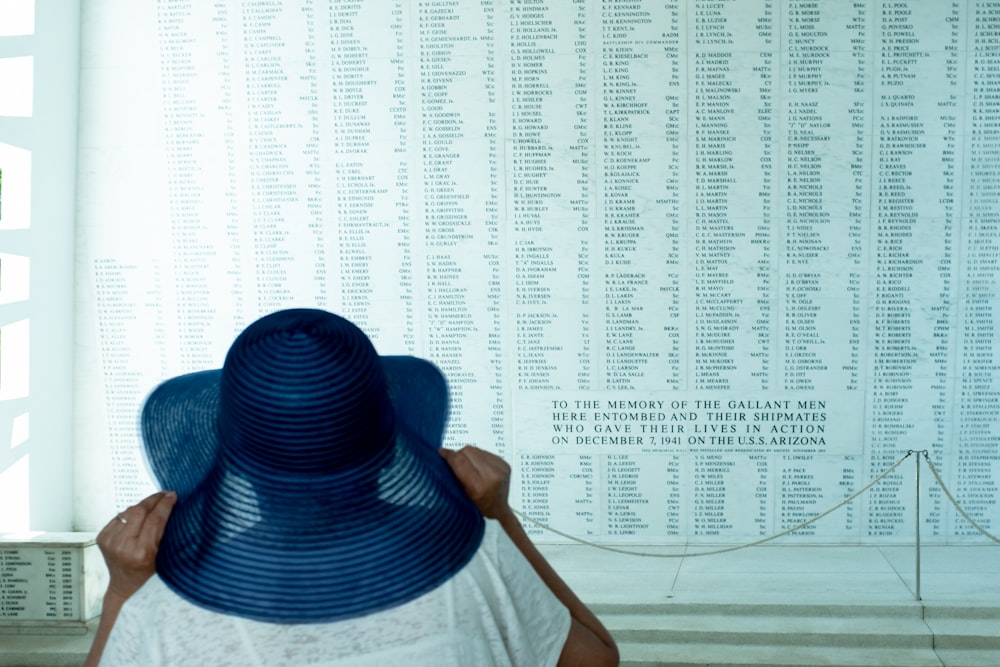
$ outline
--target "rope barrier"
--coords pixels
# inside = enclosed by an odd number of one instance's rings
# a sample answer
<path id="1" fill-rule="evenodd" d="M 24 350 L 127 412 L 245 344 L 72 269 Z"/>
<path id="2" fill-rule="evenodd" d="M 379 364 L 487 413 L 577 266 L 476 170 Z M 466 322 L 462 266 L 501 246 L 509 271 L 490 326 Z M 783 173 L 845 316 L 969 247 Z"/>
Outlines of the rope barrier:
<path id="1" fill-rule="evenodd" d="M 685 558 L 720 554 L 760 545 L 774 540 L 796 531 L 821 519 L 851 502 L 894 471 L 908 458 L 914 453 L 923 454 L 938 484 L 959 513 L 976 529 L 994 542 L 1000 543 L 999 539 L 988 532 L 973 520 L 959 505 L 947 488 L 930 459 L 926 450 L 910 450 L 888 468 L 855 492 L 827 510 L 805 521 L 773 535 L 752 542 L 706 551 L 692 553 L 668 554 L 639 551 L 601 544 L 586 540 L 561 531 L 536 520 L 515 509 L 514 513 L 523 519 L 545 530 L 580 544 L 607 551 L 629 555 L 660 558 Z"/>
<path id="2" fill-rule="evenodd" d="M 945 495 L 962 517 L 977 530 L 986 537 L 996 543 L 1000 543 L 1000 539 L 990 533 L 973 520 L 958 503 L 948 489 L 926 451 L 923 454 L 928 466 Z"/>

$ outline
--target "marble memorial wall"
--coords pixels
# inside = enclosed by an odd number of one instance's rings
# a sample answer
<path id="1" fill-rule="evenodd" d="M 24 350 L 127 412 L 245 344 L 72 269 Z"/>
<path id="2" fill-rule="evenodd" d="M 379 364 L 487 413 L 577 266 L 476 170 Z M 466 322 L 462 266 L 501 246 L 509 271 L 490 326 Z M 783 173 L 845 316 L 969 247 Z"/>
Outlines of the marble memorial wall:
<path id="1" fill-rule="evenodd" d="M 223 1 L 206 2 L 97 0 L 84 7 L 80 183 L 80 348 L 90 385 L 79 419 L 95 494 L 80 494 L 80 522 L 94 524 L 150 488 L 137 443 L 136 415 L 145 394 L 163 378 L 218 365 L 234 335 L 257 316 L 285 306 L 317 306 L 344 314 L 370 333 L 381 352 L 426 355 L 448 375 L 454 400 L 447 444 L 474 443 L 502 454 L 515 466 L 513 502 L 526 515 L 573 535 L 609 543 L 714 543 L 753 540 L 787 529 L 838 503 L 911 450 L 927 450 L 959 502 L 987 529 L 999 529 L 995 312 L 1000 241 L 1000 1 L 637 0 Z M 913 469 L 909 463 L 853 503 L 784 539 L 830 543 L 910 541 L 915 527 Z M 921 493 L 923 538 L 943 542 L 977 537 L 926 477 Z M 532 526 L 538 540 L 561 539 Z"/>

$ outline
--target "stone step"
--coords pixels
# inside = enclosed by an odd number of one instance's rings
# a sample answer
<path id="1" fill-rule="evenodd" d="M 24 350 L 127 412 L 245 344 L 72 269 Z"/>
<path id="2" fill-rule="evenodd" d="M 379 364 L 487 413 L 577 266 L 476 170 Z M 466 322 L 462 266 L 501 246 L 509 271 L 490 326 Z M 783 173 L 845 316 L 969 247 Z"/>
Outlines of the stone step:
<path id="1" fill-rule="evenodd" d="M 669 645 L 635 644 L 626 642 L 619 645 L 622 667 L 878 667 L 942 667 L 942 662 L 933 650 L 895 647 L 886 649 L 864 648 L 789 646 L 741 646 L 729 644 L 681 644 Z M 974 667 L 996 666 L 996 662 L 979 664 Z"/>
<path id="2" fill-rule="evenodd" d="M 772 665 L 784 667 L 888 667 L 1000 667 L 1000 607 L 928 606 L 915 602 L 911 604 L 835 605 L 726 604 L 698 603 L 650 605 L 596 605 L 594 609 L 620 644 L 623 666 L 644 667 L 651 665 L 741 667 Z"/>

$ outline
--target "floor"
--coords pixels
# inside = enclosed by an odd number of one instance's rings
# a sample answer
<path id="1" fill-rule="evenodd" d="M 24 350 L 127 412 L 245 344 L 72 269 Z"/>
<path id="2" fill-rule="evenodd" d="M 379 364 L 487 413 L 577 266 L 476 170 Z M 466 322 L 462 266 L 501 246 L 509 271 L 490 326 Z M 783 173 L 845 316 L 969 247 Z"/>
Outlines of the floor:
<path id="1" fill-rule="evenodd" d="M 627 665 L 824 665 L 932 667 L 997 667 L 1000 663 L 1000 545 L 986 540 L 981 544 L 964 546 L 922 546 L 918 553 L 914 546 L 785 546 L 771 544 L 711 554 L 712 548 L 642 548 L 649 556 L 625 555 L 582 545 L 545 546 L 544 553 L 575 591 L 608 621 L 620 642 Z M 633 626 L 667 633 L 666 644 L 635 644 Z M 749 646 L 738 637 L 742 631 L 752 631 L 756 645 Z M 624 625 L 617 614 L 636 614 Z M 833 629 L 834 634 L 817 634 L 819 629 Z M 834 620 L 809 619 L 817 614 Z M 655 554 L 682 555 L 686 557 L 659 557 Z"/>

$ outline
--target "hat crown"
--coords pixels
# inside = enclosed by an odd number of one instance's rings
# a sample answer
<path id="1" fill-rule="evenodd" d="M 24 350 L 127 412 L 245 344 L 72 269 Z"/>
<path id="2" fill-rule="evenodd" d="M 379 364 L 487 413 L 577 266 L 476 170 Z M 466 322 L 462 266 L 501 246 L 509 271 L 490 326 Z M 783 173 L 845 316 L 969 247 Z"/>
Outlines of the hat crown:
<path id="1" fill-rule="evenodd" d="M 343 470 L 372 459 L 392 441 L 395 419 L 379 357 L 367 336 L 352 323 L 336 315 L 319 310 L 295 309 L 274 313 L 255 322 L 236 338 L 226 357 L 220 380 L 220 409 L 217 423 L 225 455 L 233 461 L 248 460 L 273 470 L 298 473 Z"/>

